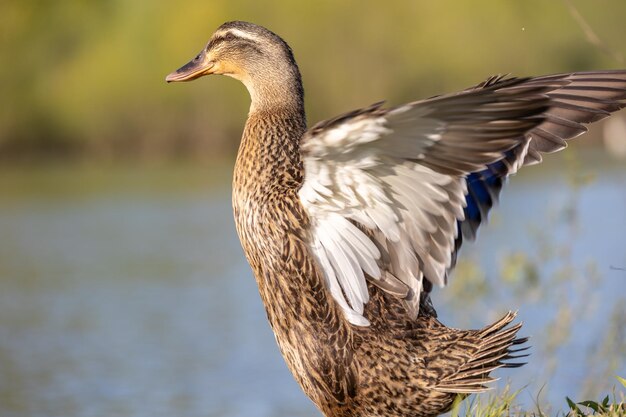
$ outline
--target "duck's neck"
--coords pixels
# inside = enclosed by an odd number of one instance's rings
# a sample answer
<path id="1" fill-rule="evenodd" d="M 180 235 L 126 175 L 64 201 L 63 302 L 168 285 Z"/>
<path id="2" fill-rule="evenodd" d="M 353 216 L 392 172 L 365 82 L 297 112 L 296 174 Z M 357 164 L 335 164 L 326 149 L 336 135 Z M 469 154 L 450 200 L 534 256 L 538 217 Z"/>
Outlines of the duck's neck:
<path id="1" fill-rule="evenodd" d="M 279 70 L 267 71 L 257 68 L 242 80 L 249 91 L 251 98 L 250 110 L 240 145 L 235 172 L 236 187 L 252 185 L 256 188 L 259 184 L 286 185 L 298 188 L 302 178 L 302 165 L 299 146 L 300 140 L 306 129 L 302 84 L 299 71 L 295 64 Z"/>
<path id="2" fill-rule="evenodd" d="M 280 112 L 288 112 L 293 116 L 298 116 L 304 120 L 304 103 L 302 86 L 298 72 L 297 76 L 288 77 L 280 82 L 275 82 L 271 80 L 267 80 L 243 81 L 248 89 L 251 98 L 250 115 L 257 113 Z"/>
<path id="3" fill-rule="evenodd" d="M 250 65 L 247 71 L 237 76 L 247 88 L 251 98 L 250 114 L 283 111 L 288 111 L 293 116 L 298 116 L 304 119 L 304 93 L 299 69 L 292 56 L 286 60 L 276 59 L 269 63 L 262 61 Z"/>
<path id="4" fill-rule="evenodd" d="M 257 210 L 262 206 L 289 198 L 297 198 L 296 192 L 300 188 L 303 177 L 303 167 L 300 152 L 300 141 L 306 129 L 306 123 L 303 102 L 302 86 L 296 65 L 288 71 L 280 71 L 267 74 L 257 70 L 253 77 L 249 77 L 244 80 L 252 99 L 250 111 L 245 126 L 237 157 L 233 180 L 233 201 L 236 214 L 249 219 L 251 210 Z M 270 80 L 263 77 L 275 77 Z"/>
<path id="5" fill-rule="evenodd" d="M 237 157 L 234 176 L 235 188 L 244 191 L 250 197 L 257 192 L 264 193 L 275 187 L 299 188 L 302 178 L 302 164 L 300 152 L 300 140 L 306 128 L 303 114 L 292 109 L 276 109 L 251 112 L 247 119 Z"/>

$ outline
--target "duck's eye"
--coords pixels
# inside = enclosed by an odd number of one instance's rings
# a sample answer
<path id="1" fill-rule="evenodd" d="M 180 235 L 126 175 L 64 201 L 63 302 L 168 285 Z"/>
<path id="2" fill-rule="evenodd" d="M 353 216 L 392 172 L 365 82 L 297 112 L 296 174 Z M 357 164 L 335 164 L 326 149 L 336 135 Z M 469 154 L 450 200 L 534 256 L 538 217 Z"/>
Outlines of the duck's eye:
<path id="1" fill-rule="evenodd" d="M 234 34 L 229 32 L 230 33 L 227 33 L 224 37 L 225 40 L 230 41 L 234 40 L 237 37 Z"/>

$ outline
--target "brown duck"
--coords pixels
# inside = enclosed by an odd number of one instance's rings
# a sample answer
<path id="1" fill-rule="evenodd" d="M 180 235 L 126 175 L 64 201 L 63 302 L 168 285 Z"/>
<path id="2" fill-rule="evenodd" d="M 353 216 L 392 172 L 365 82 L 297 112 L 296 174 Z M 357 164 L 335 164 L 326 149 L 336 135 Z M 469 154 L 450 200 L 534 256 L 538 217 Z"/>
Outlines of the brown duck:
<path id="1" fill-rule="evenodd" d="M 472 238 L 497 197 L 505 178 L 524 165 L 541 162 L 541 154 L 564 149 L 566 140 L 586 132 L 585 124 L 602 119 L 626 104 L 626 71 L 583 72 L 531 78 L 495 77 L 459 93 L 439 96 L 392 108 L 383 108 L 381 103 L 322 122 L 307 131 L 300 74 L 290 48 L 280 37 L 265 28 L 246 22 L 227 22 L 217 29 L 204 49 L 193 60 L 167 77 L 167 81 L 189 81 L 208 74 L 224 74 L 244 82 L 252 99 L 236 162 L 233 185 L 233 204 L 237 230 L 281 352 L 298 383 L 326 417 L 435 416 L 448 410 L 456 396 L 484 391 L 494 368 L 520 366 L 511 360 L 525 339 L 515 338 L 521 324 L 509 326 L 516 314 L 510 313 L 483 330 L 457 330 L 439 323 L 428 295 L 433 285 L 444 286 L 463 238 Z"/>

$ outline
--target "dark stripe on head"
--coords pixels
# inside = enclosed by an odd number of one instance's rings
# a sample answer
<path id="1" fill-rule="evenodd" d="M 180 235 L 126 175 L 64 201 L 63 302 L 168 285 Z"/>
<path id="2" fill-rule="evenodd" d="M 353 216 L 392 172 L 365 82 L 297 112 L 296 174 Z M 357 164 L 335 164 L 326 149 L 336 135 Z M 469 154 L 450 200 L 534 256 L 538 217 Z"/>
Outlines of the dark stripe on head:
<path id="1" fill-rule="evenodd" d="M 232 45 L 227 45 L 227 47 L 252 49 L 257 53 L 262 55 L 262 50 L 258 47 L 256 42 L 250 39 L 240 37 L 236 35 L 231 32 L 229 32 L 224 35 L 214 38 L 210 41 L 206 48 L 207 52 L 226 42 L 232 43 Z"/>

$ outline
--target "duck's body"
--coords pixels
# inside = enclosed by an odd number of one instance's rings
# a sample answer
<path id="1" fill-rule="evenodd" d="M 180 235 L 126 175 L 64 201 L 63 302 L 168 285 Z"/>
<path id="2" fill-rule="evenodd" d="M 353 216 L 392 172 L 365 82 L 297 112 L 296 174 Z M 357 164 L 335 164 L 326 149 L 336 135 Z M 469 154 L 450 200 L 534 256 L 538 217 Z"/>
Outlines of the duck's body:
<path id="1" fill-rule="evenodd" d="M 524 340 L 514 340 L 519 325 L 488 339 L 507 325 L 515 315 L 507 315 L 504 320 L 483 331 L 468 331 L 451 329 L 438 322 L 426 296 L 417 319 L 409 318 L 401 302 L 373 285 L 368 286 L 371 295 L 366 314 L 372 324 L 367 327 L 355 327 L 346 321 L 341 310 L 329 295 L 324 280 L 309 249 L 310 220 L 298 196 L 304 175 L 298 143 L 285 139 L 304 134 L 304 121 L 299 115 L 271 114 L 256 114 L 252 112 L 246 124 L 233 177 L 233 205 L 238 233 L 248 260 L 254 272 L 267 315 L 282 354 L 292 373 L 304 391 L 326 416 L 346 417 L 389 416 L 425 416 L 436 415 L 448 409 L 457 393 L 481 391 L 489 371 L 502 365 L 510 345 Z M 464 378 L 459 373 L 478 369 Z M 481 355 L 495 346 L 495 350 L 485 357 Z M 473 361 L 485 360 L 476 367 Z M 259 137 L 267 138 L 260 143 Z"/>
<path id="2" fill-rule="evenodd" d="M 453 377 L 464 361 L 480 348 L 481 338 L 476 332 L 452 330 L 442 325 L 423 308 L 418 320 L 410 319 L 399 301 L 387 296 L 375 286 L 370 286 L 372 297 L 368 305 L 373 320 L 370 327 L 353 327 L 346 321 L 340 309 L 329 296 L 326 286 L 307 245 L 310 220 L 297 196 L 303 179 L 302 164 L 297 147 L 284 143 L 277 154 L 273 145 L 281 140 L 269 140 L 261 144 L 249 138 L 257 136 L 257 128 L 274 138 L 289 137 L 289 132 L 278 132 L 275 127 L 284 125 L 265 115 L 258 121 L 253 113 L 246 127 L 235 169 L 233 189 L 233 203 L 237 229 L 248 260 L 254 272 L 267 315 L 282 354 L 294 376 L 305 392 L 327 416 L 377 416 L 433 415 L 449 407 L 455 394 L 433 390 L 446 376 Z M 500 349 L 505 352 L 515 333 L 516 328 L 506 338 L 508 343 Z M 290 124 L 292 131 L 302 130 L 302 123 Z M 455 365 L 453 355 L 465 356 Z M 416 412 L 415 404 L 420 404 L 421 413 Z M 250 163 L 261 159 L 265 164 Z"/>
<path id="3" fill-rule="evenodd" d="M 510 313 L 484 330 L 456 330 L 439 323 L 428 294 L 433 283 L 443 283 L 448 270 L 452 268 L 462 236 L 471 237 L 500 189 L 502 179 L 540 151 L 551 150 L 536 137 L 534 148 L 527 132 L 567 139 L 585 130 L 579 123 L 593 121 L 622 106 L 626 93 L 626 72 L 577 74 L 522 80 L 496 78 L 458 95 L 446 96 L 387 110 L 377 105 L 322 123 L 307 132 L 300 75 L 289 47 L 277 36 L 263 28 L 245 22 L 231 22 L 220 27 L 199 57 L 168 77 L 168 81 L 185 81 L 210 73 L 230 75 L 242 81 L 251 93 L 252 103 L 235 166 L 233 198 L 236 225 L 246 256 L 253 270 L 270 324 L 286 363 L 305 392 L 327 417 L 375 417 L 434 416 L 448 410 L 457 395 L 483 391 L 492 369 L 520 364 L 504 362 L 512 357 L 510 347 L 525 341 L 515 337 L 520 325 L 508 327 L 515 315 Z M 547 94 L 576 82 L 597 95 L 583 107 L 558 113 L 559 104 Z M 479 186 L 488 192 L 487 196 L 464 197 L 477 192 Z M 433 198 L 441 210 L 416 198 Z M 469 136 L 467 145 L 458 141 Z"/>

